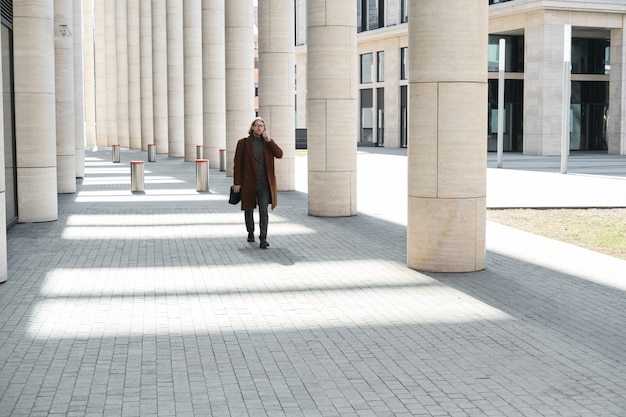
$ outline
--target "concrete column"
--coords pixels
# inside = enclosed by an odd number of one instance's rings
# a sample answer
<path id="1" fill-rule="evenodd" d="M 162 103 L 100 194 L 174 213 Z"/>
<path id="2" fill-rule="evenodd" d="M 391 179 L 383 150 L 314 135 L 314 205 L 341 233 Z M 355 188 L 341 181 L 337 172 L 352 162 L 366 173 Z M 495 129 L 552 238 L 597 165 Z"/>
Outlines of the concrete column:
<path id="1" fill-rule="evenodd" d="M 109 90 L 107 86 L 106 34 L 105 29 L 105 7 L 104 2 L 94 2 L 94 20 L 95 24 L 94 35 L 94 66 L 95 88 L 95 122 L 96 146 L 109 146 L 108 133 L 108 96 Z"/>
<path id="2" fill-rule="evenodd" d="M 104 15 L 105 19 L 104 24 L 105 48 L 106 92 L 106 114 L 107 146 L 111 146 L 115 144 L 119 144 L 118 127 L 118 83 L 117 78 L 118 74 L 117 59 L 116 13 L 116 1 L 106 1 L 104 5 Z"/>
<path id="3" fill-rule="evenodd" d="M 153 58 L 152 47 L 152 0 L 140 0 L 140 98 L 141 120 L 140 124 L 141 128 L 141 149 L 147 152 L 148 144 L 154 144 L 154 121 L 153 98 L 153 67 L 152 62 Z"/>
<path id="4" fill-rule="evenodd" d="M 609 114 L 607 130 L 608 153 L 616 155 L 626 155 L 626 45 L 626 17 L 623 17 L 623 29 L 613 29 L 611 32 L 610 51 L 611 61 L 609 110 Z"/>
<path id="5" fill-rule="evenodd" d="M 85 125 L 84 102 L 84 78 L 83 73 L 84 63 L 83 40 L 83 15 L 82 0 L 72 0 L 73 20 L 73 56 L 74 78 L 74 120 L 75 142 L 75 172 L 76 178 L 83 178 L 85 167 Z"/>
<path id="6" fill-rule="evenodd" d="M 310 215 L 317 216 L 338 217 L 355 215 L 357 211 L 356 156 L 357 128 L 357 86 L 358 82 L 355 1 L 317 0 L 308 0 L 307 23 L 308 93 L 307 110 L 308 146 L 308 210 Z"/>
<path id="7" fill-rule="evenodd" d="M 118 142 L 122 148 L 130 148 L 129 131 L 129 82 L 128 49 L 127 4 L 127 0 L 116 0 L 116 25 L 115 30 L 116 34 L 117 64 L 117 112 L 118 134 Z"/>
<path id="8" fill-rule="evenodd" d="M 276 162 L 276 173 L 279 190 L 295 190 L 295 78 L 294 67 L 295 63 L 294 52 L 294 0 L 264 0 L 259 3 L 258 14 L 259 36 L 259 113 L 266 121 L 270 134 L 279 144 L 284 152 L 283 158 Z"/>
<path id="9" fill-rule="evenodd" d="M 56 32 L 54 22 L 54 1 L 24 0 L 13 4 L 13 29 L 15 118 L 18 208 L 19 206 L 19 222 L 39 222 L 58 220 L 57 195 L 55 96 L 55 59 L 54 36 Z"/>
<path id="10" fill-rule="evenodd" d="M 295 11 L 295 45 L 306 45 L 307 21 L 307 16 L 306 12 L 307 8 L 307 0 L 295 0 Z"/>
<path id="11" fill-rule="evenodd" d="M 307 89 L 306 85 L 307 75 L 307 53 L 300 51 L 295 56 L 297 90 L 296 101 L 296 109 L 295 114 L 296 120 L 295 124 L 297 128 L 307 128 L 307 112 L 306 108 L 307 104 Z"/>
<path id="12" fill-rule="evenodd" d="M 546 23 L 543 10 L 532 14 L 526 29 L 525 44 L 526 67 L 524 77 L 524 155 L 557 156 L 561 154 L 562 105 L 563 87 L 563 64 L 564 24 Z"/>
<path id="13" fill-rule="evenodd" d="M 308 0 L 296 0 L 295 23 L 295 45 L 298 46 L 295 57 L 297 92 L 296 99 L 295 124 L 296 128 L 307 128 L 306 124 L 307 112 L 306 108 L 307 100 L 307 90 L 306 86 L 307 74 L 307 56 L 305 48 L 300 46 L 306 45 L 307 21 L 306 15 L 307 3 Z"/>
<path id="14" fill-rule="evenodd" d="M 183 6 L 182 2 L 172 1 L 167 1 L 167 68 L 168 90 L 168 121 L 169 156 L 174 157 L 183 157 L 185 152 L 184 145 L 184 112 L 185 108 L 184 97 L 184 46 L 183 23 Z"/>
<path id="15" fill-rule="evenodd" d="M 83 4 L 82 10 L 83 14 L 82 25 L 83 29 L 83 81 L 84 117 L 85 141 L 86 145 L 91 147 L 96 146 L 96 108 L 95 79 L 95 67 L 94 62 L 95 58 L 94 37 L 94 25 L 95 13 L 92 0 L 81 0 Z"/>
<path id="16" fill-rule="evenodd" d="M 226 0 L 225 5 L 225 34 L 226 56 L 225 68 L 226 90 L 226 135 L 227 163 L 226 170 L 227 176 L 233 176 L 233 159 L 237 140 L 248 135 L 248 131 L 254 116 L 254 63 L 252 58 L 254 53 L 253 36 L 253 0 Z M 242 57 L 250 57 L 250 59 L 242 59 Z"/>
<path id="17" fill-rule="evenodd" d="M 202 22 L 203 50 L 203 144 L 204 158 L 209 160 L 209 167 L 219 167 L 219 150 L 226 147 L 225 84 L 225 11 L 224 0 L 217 0 L 209 2 L 202 2 L 203 24 Z"/>
<path id="18" fill-rule="evenodd" d="M 486 133 L 487 123 L 484 105 L 487 101 L 487 57 L 488 3 L 474 0 L 423 0 L 418 7 L 411 7 L 409 13 L 409 89 L 410 101 L 408 163 L 408 183 L 407 262 L 411 269 L 439 272 L 466 272 L 484 269 L 486 256 L 485 237 L 486 211 Z"/>
<path id="19" fill-rule="evenodd" d="M 196 161 L 196 145 L 203 145 L 203 83 L 202 60 L 202 7 L 201 0 L 186 0 L 183 5 L 184 45 L 184 149 L 185 161 Z"/>
<path id="20" fill-rule="evenodd" d="M 384 95 L 384 141 L 386 147 L 395 148 L 400 148 L 400 124 L 401 116 L 400 112 L 401 96 L 399 87 L 394 87 L 390 88 L 385 88 Z M 384 61 L 385 85 L 400 86 L 400 51 L 401 45 L 397 37 L 391 37 L 385 40 Z"/>
<path id="21" fill-rule="evenodd" d="M 54 0 L 55 18 L 54 36 L 55 42 L 55 89 L 56 123 L 57 193 L 74 193 L 76 189 L 76 167 L 75 152 L 76 144 L 74 111 L 75 113 L 74 94 L 74 54 L 72 32 L 74 28 L 73 21 L 72 0 Z"/>
<path id="22" fill-rule="evenodd" d="M 140 7 L 139 0 L 129 0 L 127 7 L 127 13 L 128 65 L 128 119 L 129 145 L 131 149 L 142 150 L 141 133 L 141 81 L 140 76 L 141 72 L 140 63 L 141 59 L 140 36 Z"/>
<path id="23" fill-rule="evenodd" d="M 166 7 L 166 0 L 152 0 L 152 47 L 153 93 L 154 141 L 157 153 L 169 153 L 168 126 L 168 96 L 167 65 L 167 30 Z"/>

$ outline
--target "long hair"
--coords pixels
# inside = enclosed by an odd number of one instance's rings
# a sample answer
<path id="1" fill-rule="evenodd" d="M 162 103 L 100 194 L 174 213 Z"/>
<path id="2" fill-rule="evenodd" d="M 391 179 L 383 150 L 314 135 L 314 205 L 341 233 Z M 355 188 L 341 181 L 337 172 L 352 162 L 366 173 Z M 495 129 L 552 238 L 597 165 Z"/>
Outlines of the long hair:
<path id="1" fill-rule="evenodd" d="M 264 131 L 268 130 L 267 129 L 267 126 L 263 118 L 259 117 L 256 117 L 252 122 L 249 128 L 248 134 L 250 137 L 253 133 L 253 127 L 256 122 L 262 122 L 264 125 Z"/>

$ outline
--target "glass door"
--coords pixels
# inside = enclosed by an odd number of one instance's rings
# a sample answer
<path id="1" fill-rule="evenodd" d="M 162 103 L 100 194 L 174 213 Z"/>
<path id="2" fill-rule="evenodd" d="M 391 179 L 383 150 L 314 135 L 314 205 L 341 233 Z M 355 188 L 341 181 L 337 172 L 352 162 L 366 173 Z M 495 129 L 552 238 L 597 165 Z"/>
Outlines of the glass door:
<path id="1" fill-rule="evenodd" d="M 377 129 L 376 146 L 383 147 L 384 145 L 384 88 L 377 88 Z"/>

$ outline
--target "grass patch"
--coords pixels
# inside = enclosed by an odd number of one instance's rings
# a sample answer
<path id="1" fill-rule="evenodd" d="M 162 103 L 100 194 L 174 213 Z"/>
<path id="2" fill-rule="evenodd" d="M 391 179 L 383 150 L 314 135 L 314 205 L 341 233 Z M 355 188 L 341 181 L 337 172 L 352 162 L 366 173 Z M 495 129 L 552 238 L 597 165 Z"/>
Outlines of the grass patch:
<path id="1" fill-rule="evenodd" d="M 616 209 L 493 209 L 487 210 L 487 220 L 492 221 L 549 238 L 572 244 L 621 259 L 626 260 L 626 209 Z"/>

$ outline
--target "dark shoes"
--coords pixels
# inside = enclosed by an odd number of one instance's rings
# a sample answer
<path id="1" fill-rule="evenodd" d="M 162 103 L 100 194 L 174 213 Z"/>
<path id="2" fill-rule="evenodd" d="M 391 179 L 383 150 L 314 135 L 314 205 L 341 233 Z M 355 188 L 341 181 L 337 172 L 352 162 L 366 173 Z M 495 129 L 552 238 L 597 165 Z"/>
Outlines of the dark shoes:
<path id="1" fill-rule="evenodd" d="M 260 248 L 265 249 L 269 247 L 270 246 L 266 239 L 261 239 L 260 244 Z M 250 242 L 255 242 L 254 232 L 249 232 L 248 235 L 247 241 Z"/>

